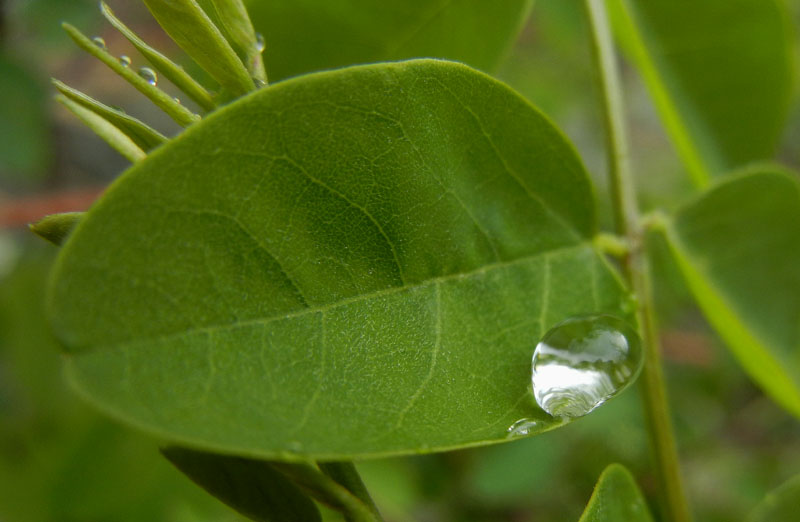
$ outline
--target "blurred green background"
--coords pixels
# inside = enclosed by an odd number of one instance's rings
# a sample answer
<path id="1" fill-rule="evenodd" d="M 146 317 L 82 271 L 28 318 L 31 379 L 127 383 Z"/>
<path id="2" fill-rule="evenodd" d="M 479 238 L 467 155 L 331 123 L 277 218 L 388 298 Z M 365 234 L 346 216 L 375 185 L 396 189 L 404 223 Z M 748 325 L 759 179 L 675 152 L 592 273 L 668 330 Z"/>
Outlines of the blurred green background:
<path id="1" fill-rule="evenodd" d="M 0 289 L 0 522 L 57 521 L 224 521 L 241 519 L 175 471 L 158 453 L 158 442 L 108 421 L 82 404 L 62 382 L 58 349 L 43 318 L 43 296 L 48 270 L 57 249 L 31 236 L 24 224 L 48 211 L 81 210 L 126 167 L 126 162 L 53 101 L 49 77 L 56 77 L 111 105 L 120 106 L 170 136 L 178 129 L 140 95 L 96 61 L 77 50 L 59 28 L 63 19 L 104 38 L 110 48 L 135 55 L 129 45 L 102 20 L 94 0 L 18 0 L 0 3 Z M 629 466 L 647 496 L 656 494 L 639 398 L 635 387 L 587 417 L 554 432 L 506 444 L 439 455 L 362 462 L 357 465 L 388 521 L 577 521 L 601 471 L 612 461 Z M 769 401 L 744 375 L 702 320 L 659 242 L 651 242 L 670 396 L 688 491 L 698 521 L 740 521 L 764 495 L 800 470 L 800 424 Z M 550 116 L 573 140 L 597 182 L 601 213 L 607 226 L 610 219 L 605 197 L 603 137 L 585 22 L 579 1 L 538 0 L 526 27 L 496 75 L 514 87 Z M 644 208 L 669 207 L 690 191 L 688 178 L 663 132 L 639 78 L 627 65 L 623 70 L 630 120 L 634 168 Z M 156 47 L 175 57 L 181 56 L 139 2 L 114 3 L 118 15 Z M 800 105 L 795 102 L 780 154 L 781 162 L 800 169 Z M 794 20 L 800 22 L 800 1 L 791 2 Z"/>

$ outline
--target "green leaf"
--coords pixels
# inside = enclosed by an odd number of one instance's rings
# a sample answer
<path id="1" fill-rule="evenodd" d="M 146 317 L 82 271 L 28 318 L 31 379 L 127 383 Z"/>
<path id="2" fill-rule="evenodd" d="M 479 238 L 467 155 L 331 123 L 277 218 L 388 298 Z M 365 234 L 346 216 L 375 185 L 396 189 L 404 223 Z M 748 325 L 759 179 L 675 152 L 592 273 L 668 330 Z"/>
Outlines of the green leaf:
<path id="1" fill-rule="evenodd" d="M 750 514 L 746 522 L 792 522 L 797 520 L 798 512 L 800 512 L 800 475 L 796 475 L 776 489 L 768 494 Z"/>
<path id="2" fill-rule="evenodd" d="M 492 71 L 504 57 L 523 25 L 534 0 L 505 0 L 490 2 L 483 0 L 385 0 L 378 2 L 359 0 L 330 1 L 326 0 L 277 0 L 265 1 L 251 0 L 247 3 L 255 28 L 265 37 L 266 47 L 264 57 L 268 74 L 273 81 L 304 73 L 356 64 L 423 57 L 442 58 L 460 61 L 483 70 Z"/>
<path id="3" fill-rule="evenodd" d="M 105 49 L 97 45 L 73 26 L 63 22 L 62 27 L 77 45 L 100 60 L 113 71 L 119 75 L 143 94 L 181 126 L 187 126 L 200 120 L 199 116 L 193 113 L 156 86 L 143 78 L 128 67 L 123 65 Z"/>
<path id="4" fill-rule="evenodd" d="M 89 108 L 81 104 L 75 102 L 71 99 L 63 95 L 59 95 L 54 98 L 76 116 L 97 135 L 123 156 L 133 163 L 140 161 L 146 157 L 146 153 L 124 132 L 115 126 L 101 115 Z"/>
<path id="5" fill-rule="evenodd" d="M 259 41 L 249 17 L 247 10 L 242 0 L 198 0 L 199 4 L 223 34 L 247 68 L 252 77 L 266 83 L 266 74 L 261 56 L 263 49 L 263 43 Z"/>
<path id="6" fill-rule="evenodd" d="M 203 452 L 177 447 L 170 447 L 161 451 L 169 461 L 207 491 L 252 520 L 267 522 L 281 522 L 291 520 L 314 522 L 321 520 L 320 513 L 313 501 L 281 473 L 272 467 L 269 462 Z"/>
<path id="7" fill-rule="evenodd" d="M 751 377 L 777 402 L 800 417 L 800 328 L 800 189 L 796 176 L 769 169 L 759 169 L 721 183 L 679 210 L 671 224 L 665 224 L 664 229 L 674 256 L 691 290 L 707 318 Z"/>
<path id="8" fill-rule="evenodd" d="M 235 96 L 240 96 L 255 89 L 255 85 L 249 73 L 236 53 L 220 31 L 195 0 L 144 0 L 145 4 L 162 27 L 176 43 L 180 47 L 199 65 L 223 87 Z"/>
<path id="9" fill-rule="evenodd" d="M 50 307 L 53 326 L 70 353 L 69 371 L 76 388 L 105 410 L 136 425 L 194 445 L 276 460 L 301 455 L 326 460 L 441 450 L 505 440 L 507 427 L 523 416 L 536 420 L 539 432 L 561 425 L 535 406 L 530 388 L 531 355 L 543 331 L 569 316 L 591 312 L 624 316 L 628 297 L 618 277 L 593 246 L 595 215 L 591 183 L 571 144 L 543 115 L 503 84 L 460 64 L 424 60 L 351 68 L 281 82 L 232 103 L 155 152 L 111 187 L 80 224 L 61 253 L 52 281 Z"/>
<path id="10" fill-rule="evenodd" d="M 141 121 L 128 115 L 121 111 L 108 106 L 71 87 L 57 80 L 52 82 L 61 93 L 72 101 L 93 112 L 113 125 L 122 132 L 144 151 L 148 151 L 166 142 L 167 138 Z"/>
<path id="11" fill-rule="evenodd" d="M 790 104 L 793 67 L 792 60 L 792 33 L 782 0 L 615 0 L 610 0 L 620 38 L 643 77 L 668 132 L 697 186 L 704 186 L 712 176 L 752 161 L 773 157 L 784 126 Z"/>
<path id="12" fill-rule="evenodd" d="M 32 232 L 58 246 L 62 245 L 77 224 L 84 216 L 85 212 L 69 212 L 56 214 L 46 216 L 34 224 L 30 226 Z"/>
<path id="13" fill-rule="evenodd" d="M 201 107 L 207 111 L 213 110 L 216 105 L 209 92 L 193 78 L 180 66 L 176 64 L 161 53 L 150 46 L 118 19 L 106 3 L 101 0 L 100 5 L 102 14 L 155 68 L 159 72 L 185 93 Z"/>
<path id="14" fill-rule="evenodd" d="M 626 468 L 618 464 L 611 464 L 603 472 L 598 481 L 593 494 L 579 522 L 653 522 L 650 514 L 645 501 L 634 479 Z"/>

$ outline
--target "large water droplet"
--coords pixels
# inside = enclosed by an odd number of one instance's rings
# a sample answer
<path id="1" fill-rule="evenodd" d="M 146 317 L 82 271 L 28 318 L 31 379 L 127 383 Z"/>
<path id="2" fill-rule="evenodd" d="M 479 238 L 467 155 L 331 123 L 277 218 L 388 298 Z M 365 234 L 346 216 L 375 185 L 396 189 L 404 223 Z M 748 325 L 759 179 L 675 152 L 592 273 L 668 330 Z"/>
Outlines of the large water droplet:
<path id="1" fill-rule="evenodd" d="M 125 55 L 121 55 L 118 59 L 119 63 L 124 67 L 126 67 L 130 66 L 131 62 L 131 58 L 129 56 Z"/>
<path id="2" fill-rule="evenodd" d="M 151 86 L 156 86 L 157 82 L 157 76 L 156 72 L 152 69 L 148 67 L 141 67 L 139 70 L 139 75 L 148 82 Z"/>
<path id="3" fill-rule="evenodd" d="M 98 36 L 96 36 L 92 38 L 92 42 L 98 47 L 104 50 L 107 50 L 106 44 L 103 38 Z"/>
<path id="4" fill-rule="evenodd" d="M 641 343 L 635 331 L 622 320 L 606 315 L 596 315 L 572 318 L 558 324 L 548 331 L 536 347 L 532 362 L 532 381 L 534 397 L 541 408 L 553 416 L 564 417 L 578 417 L 588 413 L 621 391 L 635 379 L 641 369 L 643 361 Z"/>
<path id="5" fill-rule="evenodd" d="M 265 41 L 263 35 L 260 33 L 256 33 L 255 38 L 256 36 L 256 48 L 259 53 L 262 53 L 265 49 Z"/>

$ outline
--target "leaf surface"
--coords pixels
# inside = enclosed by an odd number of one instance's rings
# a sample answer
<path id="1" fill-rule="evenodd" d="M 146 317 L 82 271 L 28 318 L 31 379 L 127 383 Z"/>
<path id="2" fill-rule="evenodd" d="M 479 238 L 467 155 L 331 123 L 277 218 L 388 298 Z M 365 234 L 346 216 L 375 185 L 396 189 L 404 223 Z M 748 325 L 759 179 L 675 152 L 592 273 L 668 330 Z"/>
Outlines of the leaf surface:
<path id="1" fill-rule="evenodd" d="M 791 522 L 797 519 L 797 515 L 800 510 L 800 475 L 796 475 L 767 495 L 749 515 L 746 522 Z"/>
<path id="2" fill-rule="evenodd" d="M 535 406 L 530 389 L 531 354 L 544 330 L 568 316 L 591 312 L 622 316 L 628 297 L 617 276 L 591 245 L 596 223 L 591 183 L 573 148 L 545 117 L 503 84 L 460 64 L 427 60 L 349 68 L 295 79 L 265 88 L 208 117 L 122 176 L 79 224 L 63 248 L 52 279 L 50 306 L 53 326 L 71 354 L 70 369 L 75 386 L 106 410 L 135 424 L 190 445 L 267 458 L 291 458 L 296 454 L 331 460 L 446 449 L 504 440 L 507 427 L 521 417 L 535 418 L 541 431 L 560 424 Z"/>
<path id="3" fill-rule="evenodd" d="M 676 260 L 705 315 L 751 377 L 777 402 L 800 417 L 800 189 L 796 175 L 763 169 L 740 175 L 716 186 L 678 211 L 672 224 L 666 226 L 667 237 Z"/>
<path id="4" fill-rule="evenodd" d="M 599 479 L 592 496 L 579 522 L 652 522 L 652 518 L 640 491 L 629 471 L 620 464 L 612 464 L 605 469 Z"/>
<path id="5" fill-rule="evenodd" d="M 482 0 L 384 0 L 380 2 L 361 0 L 348 0 L 333 2 L 325 0 L 280 0 L 266 1 L 250 0 L 247 5 L 254 25 L 263 35 L 266 43 L 264 57 L 268 74 L 272 81 L 304 73 L 356 64 L 424 57 L 439 58 L 461 61 L 483 70 L 491 71 L 504 56 L 521 29 L 534 0 L 504 0 L 489 2 Z"/>
<path id="6" fill-rule="evenodd" d="M 711 176 L 755 160 L 772 158 L 781 135 L 789 108 L 792 79 L 792 33 L 782 0 L 705 0 L 701 2 L 686 0 L 613 0 L 617 28 L 623 43 L 645 80 L 668 132 L 697 185 L 703 186 Z"/>

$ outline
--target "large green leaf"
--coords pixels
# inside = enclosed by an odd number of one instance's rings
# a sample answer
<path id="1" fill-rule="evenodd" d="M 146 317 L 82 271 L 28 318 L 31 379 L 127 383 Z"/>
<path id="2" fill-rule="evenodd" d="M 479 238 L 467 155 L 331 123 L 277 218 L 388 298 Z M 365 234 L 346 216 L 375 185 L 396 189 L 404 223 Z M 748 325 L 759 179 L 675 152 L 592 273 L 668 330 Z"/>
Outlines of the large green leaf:
<path id="1" fill-rule="evenodd" d="M 333 2 L 326 0 L 249 0 L 248 6 L 253 24 L 264 35 L 266 46 L 264 57 L 268 74 L 272 81 L 304 73 L 355 64 L 423 57 L 443 58 L 460 61 L 484 70 L 492 70 L 506 53 L 529 13 L 533 0 L 503 0 L 488 2 L 481 0 L 346 0 Z"/>
<path id="2" fill-rule="evenodd" d="M 642 495 L 633 478 L 626 468 L 618 464 L 612 464 L 606 468 L 599 478 L 593 494 L 579 522 L 652 522 L 652 518 Z"/>
<path id="3" fill-rule="evenodd" d="M 792 32 L 781 0 L 610 0 L 624 47 L 628 49 L 650 90 L 665 126 L 696 183 L 701 186 L 713 175 L 754 160 L 771 158 L 781 136 L 790 101 L 792 73 Z"/>
<path id="4" fill-rule="evenodd" d="M 740 175 L 715 187 L 679 210 L 673 222 L 665 227 L 672 251 L 694 295 L 708 319 L 748 373 L 775 400 L 800 417 L 800 187 L 795 175 L 765 169 Z"/>
<path id="5" fill-rule="evenodd" d="M 76 386 L 105 409 L 133 423 L 186 443 L 254 456 L 289 459 L 294 453 L 332 459 L 446 449 L 506 439 L 506 428 L 522 416 L 539 420 L 537 432 L 559 424 L 534 405 L 530 387 L 530 361 L 534 346 L 546 328 L 570 315 L 593 312 L 623 315 L 627 297 L 616 274 L 590 244 L 596 228 L 591 183 L 573 148 L 545 117 L 503 84 L 457 63 L 423 60 L 351 68 L 290 80 L 249 95 L 204 120 L 139 163 L 113 185 L 70 236 L 55 267 L 51 290 L 51 321 L 70 354 L 70 371 Z"/>
<path id="6" fill-rule="evenodd" d="M 788 480 L 774 491 L 769 493 L 749 515 L 746 522 L 791 522 L 797 520 L 800 509 L 800 474 Z"/>

